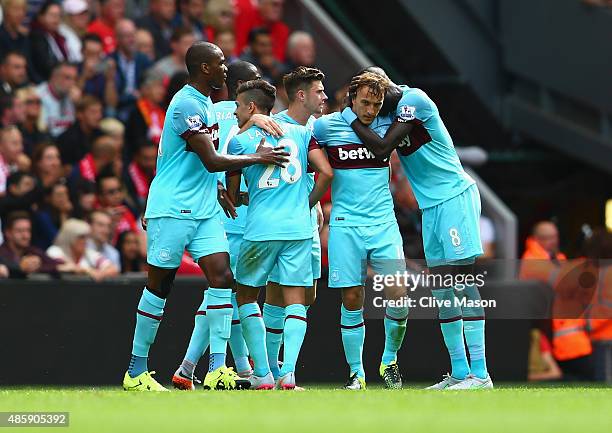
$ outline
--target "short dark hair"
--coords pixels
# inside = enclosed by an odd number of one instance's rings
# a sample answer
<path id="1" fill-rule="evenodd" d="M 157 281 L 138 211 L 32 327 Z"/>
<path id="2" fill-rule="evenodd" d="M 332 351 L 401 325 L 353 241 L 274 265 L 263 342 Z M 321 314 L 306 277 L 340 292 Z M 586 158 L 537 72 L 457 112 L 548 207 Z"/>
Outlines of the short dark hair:
<path id="1" fill-rule="evenodd" d="M 170 42 L 178 42 L 182 38 L 185 36 L 193 34 L 192 30 L 186 27 L 182 26 L 183 27 L 178 27 L 174 29 L 170 38 Z"/>
<path id="2" fill-rule="evenodd" d="M 121 187 L 123 187 L 122 181 L 121 181 L 120 177 L 114 174 L 115 173 L 105 172 L 107 173 L 100 174 L 97 179 L 96 186 L 97 194 L 100 195 L 103 193 L 102 186 L 103 181 L 106 180 L 111 179 L 115 179 L 119 181 Z"/>
<path id="3" fill-rule="evenodd" d="M 26 211 L 14 211 L 10 213 L 6 217 L 5 221 L 4 230 L 12 229 L 14 225 L 17 221 L 25 219 L 31 222 L 31 219 L 30 214 Z"/>
<path id="4" fill-rule="evenodd" d="M 287 93 L 290 103 L 294 100 L 298 90 L 306 91 L 310 88 L 313 82 L 318 81 L 322 81 L 325 79 L 325 75 L 319 69 L 301 66 L 300 66 L 295 69 L 283 77 L 283 84 Z"/>
<path id="5" fill-rule="evenodd" d="M 244 82 L 254 79 L 257 74 L 257 67 L 251 63 L 241 60 L 237 60 L 228 65 L 226 83 L 228 90 L 228 97 L 231 99 L 235 99 L 239 81 Z"/>
<path id="6" fill-rule="evenodd" d="M 10 186 L 19 184 L 23 178 L 30 177 L 34 177 L 31 173 L 22 171 L 17 171 L 9 176 L 7 179 L 6 185 L 7 191 Z"/>
<path id="7" fill-rule="evenodd" d="M 11 51 L 7 51 L 4 55 L 3 54 L 0 63 L 4 66 L 7 62 L 9 57 L 12 56 L 16 56 L 20 57 L 25 60 L 27 60 L 25 55 L 22 52 L 14 50 L 9 50 Z"/>
<path id="8" fill-rule="evenodd" d="M 248 37 L 248 43 L 250 44 L 254 42 L 258 36 L 263 35 L 265 35 L 270 36 L 271 34 L 269 30 L 267 28 L 263 27 L 255 27 L 249 32 Z"/>
<path id="9" fill-rule="evenodd" d="M 90 94 L 86 94 L 80 98 L 75 105 L 75 111 L 81 113 L 90 107 L 96 105 L 102 106 L 102 102 L 98 98 Z"/>
<path id="10" fill-rule="evenodd" d="M 56 64 L 52 67 L 52 74 L 58 70 L 64 67 L 78 68 L 77 64 L 71 62 L 63 61 Z"/>
<path id="11" fill-rule="evenodd" d="M 103 44 L 103 42 L 99 35 L 92 33 L 87 33 L 82 37 L 81 42 L 82 40 L 82 45 L 84 46 L 86 42 L 93 42 L 101 44 Z"/>
<path id="12" fill-rule="evenodd" d="M 252 102 L 260 109 L 269 113 L 272 109 L 274 105 L 276 96 L 276 88 L 264 80 L 258 79 L 260 80 L 252 80 L 241 84 L 237 90 L 237 96 L 244 93 L 247 102 Z"/>

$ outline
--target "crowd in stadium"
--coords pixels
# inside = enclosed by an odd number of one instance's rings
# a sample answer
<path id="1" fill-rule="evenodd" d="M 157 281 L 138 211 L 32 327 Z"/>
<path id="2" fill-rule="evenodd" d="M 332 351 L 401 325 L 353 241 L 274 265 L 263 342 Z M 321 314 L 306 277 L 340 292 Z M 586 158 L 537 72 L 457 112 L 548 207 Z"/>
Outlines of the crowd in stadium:
<path id="1" fill-rule="evenodd" d="M 282 21 L 283 1 L 265 0 L 254 6 L 252 1 L 154 0 L 147 2 L 112 0 L 88 2 L 84 0 L 46 1 L 7 0 L 2 2 L 3 20 L 0 29 L 0 109 L 1 115 L 0 146 L 0 194 L 4 242 L 0 248 L 0 277 L 22 278 L 33 273 L 86 275 L 97 281 L 122 273 L 143 271 L 146 267 L 144 234 L 139 223 L 155 168 L 156 155 L 166 108 L 173 95 L 186 81 L 185 53 L 195 40 L 212 40 L 223 49 L 228 64 L 239 58 L 250 61 L 260 69 L 264 78 L 279 87 L 279 101 L 275 111 L 283 109 L 282 75 L 299 65 L 314 65 L 316 53 L 313 38 L 304 31 L 292 31 Z M 186 256 L 180 273 L 200 273 L 199 268 Z M 416 211 L 416 203 L 408 199 L 406 204 Z M 222 91 L 212 99 L 224 99 Z M 417 219 L 408 217 L 408 225 Z M 340 102 L 330 101 L 337 108 Z"/>

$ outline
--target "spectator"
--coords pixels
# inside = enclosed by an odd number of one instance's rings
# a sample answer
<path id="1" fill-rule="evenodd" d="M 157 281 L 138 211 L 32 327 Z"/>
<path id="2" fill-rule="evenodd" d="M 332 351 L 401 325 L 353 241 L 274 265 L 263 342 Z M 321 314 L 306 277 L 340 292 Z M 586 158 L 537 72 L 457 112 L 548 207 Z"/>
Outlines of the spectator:
<path id="1" fill-rule="evenodd" d="M 41 83 L 37 88 L 38 95 L 42 101 L 42 121 L 52 138 L 56 138 L 68 128 L 75 121 L 75 113 L 74 100 L 78 100 L 81 93 L 76 84 L 78 71 L 75 65 L 68 63 L 59 63 L 54 67 L 48 82 Z"/>
<path id="2" fill-rule="evenodd" d="M 316 51 L 314 39 L 312 37 L 309 33 L 302 31 L 294 31 L 288 39 L 287 48 L 287 69 L 292 70 L 299 66 L 313 67 L 315 65 L 316 55 Z"/>
<path id="3" fill-rule="evenodd" d="M 32 228 L 29 213 L 21 211 L 9 214 L 6 220 L 6 225 L 4 231 L 5 241 L 0 247 L 0 257 L 7 266 L 9 270 L 11 278 L 26 278 L 32 274 L 41 273 L 57 276 L 58 261 L 52 259 L 41 250 L 31 245 L 32 235 Z"/>
<path id="4" fill-rule="evenodd" d="M 136 50 L 144 54 L 148 58 L 150 62 L 154 62 L 156 58 L 155 48 L 153 38 L 151 34 L 148 30 L 144 29 L 137 29 L 136 36 L 135 35 L 136 43 Z"/>
<path id="5" fill-rule="evenodd" d="M 119 251 L 109 243 L 112 232 L 112 220 L 109 214 L 95 209 L 89 216 L 89 222 L 91 229 L 91 235 L 87 242 L 87 247 L 99 253 L 105 258 L 109 260 L 117 269 L 122 269 Z"/>
<path id="6" fill-rule="evenodd" d="M 64 179 L 64 171 L 61 163 L 60 152 L 56 145 L 51 142 L 43 142 L 38 144 L 33 153 L 32 161 L 33 171 L 39 182 L 43 188 L 48 188 Z"/>
<path id="7" fill-rule="evenodd" d="M 172 21 L 175 15 L 175 0 L 150 0 L 149 7 L 149 13 L 138 21 L 138 27 L 143 28 L 149 31 L 153 37 L 154 41 L 155 51 L 158 59 L 169 54 L 170 52 L 169 44 L 172 33 Z"/>
<path id="8" fill-rule="evenodd" d="M 157 77 L 153 74 L 148 74 L 141 87 L 141 98 L 137 100 L 136 108 L 132 113 L 126 123 L 126 139 L 127 147 L 125 151 L 128 160 L 131 160 L 139 144 L 144 137 L 150 141 L 157 145 L 160 140 L 165 118 L 165 112 L 161 106 L 165 97 L 165 90 L 161 78 Z"/>
<path id="9" fill-rule="evenodd" d="M 7 183 L 7 193 L 4 195 L 0 195 L 0 245 L 3 241 L 1 221 L 8 213 L 21 210 L 31 212 L 34 203 L 39 201 L 41 189 L 36 187 L 35 179 L 28 173 L 19 171 L 9 176 Z"/>
<path id="10" fill-rule="evenodd" d="M 118 237 L 117 248 L 119 251 L 121 263 L 121 273 L 145 272 L 147 268 L 146 258 L 141 255 L 140 240 L 136 233 L 129 231 L 125 231 Z"/>
<path id="11" fill-rule="evenodd" d="M 76 110 L 76 121 L 58 137 L 57 141 L 60 151 L 63 163 L 66 167 L 68 173 L 72 166 L 81 160 L 85 155 L 91 151 L 93 141 L 101 134 L 99 127 L 103 115 L 101 102 L 93 96 L 86 95 L 77 103 Z"/>
<path id="12" fill-rule="evenodd" d="M 108 136 L 112 138 L 116 143 L 116 147 L 119 153 L 119 155 L 123 155 L 124 138 L 125 132 L 125 128 L 124 124 L 116 119 L 112 118 L 104 118 L 100 123 L 100 128 L 103 134 Z"/>
<path id="13" fill-rule="evenodd" d="M 111 166 L 120 155 L 118 151 L 117 142 L 112 137 L 105 135 L 98 135 L 94 140 L 90 151 L 74 167 L 70 177 L 71 185 L 82 180 L 91 182 L 95 182 L 105 168 Z"/>
<path id="14" fill-rule="evenodd" d="M 96 200 L 96 184 L 92 182 L 82 180 L 75 183 L 72 189 L 74 191 L 73 198 L 74 208 L 73 217 L 83 220 L 88 220 L 91 213 L 95 210 Z"/>
<path id="15" fill-rule="evenodd" d="M 202 40 L 207 41 L 208 39 L 206 28 L 202 20 L 203 18 L 206 4 L 206 0 L 178 0 L 177 3 L 178 11 L 173 21 L 174 27 L 185 27 L 191 31 L 195 40 Z"/>
<path id="16" fill-rule="evenodd" d="M 29 36 L 30 40 L 31 60 L 36 82 L 47 81 L 51 75 L 53 68 L 59 63 L 65 62 L 69 60 L 67 44 L 65 39 L 59 32 L 59 28 L 61 21 L 61 9 L 60 5 L 51 0 L 47 0 L 43 5 L 38 13 L 34 22 Z"/>
<path id="17" fill-rule="evenodd" d="M 179 27 L 174 30 L 170 40 L 171 54 L 160 59 L 152 67 L 151 72 L 163 78 L 166 83 L 172 75 L 180 71 L 188 71 L 185 62 L 185 56 L 187 51 L 196 40 L 190 29 L 183 27 Z"/>
<path id="18" fill-rule="evenodd" d="M 104 135 L 107 135 L 113 138 L 117 143 L 117 148 L 121 151 L 123 148 L 125 129 L 125 125 L 121 122 L 114 118 L 110 117 L 105 117 L 100 123 L 100 129 Z"/>
<path id="19" fill-rule="evenodd" d="M 106 54 L 109 54 L 115 51 L 117 43 L 116 27 L 121 18 L 124 17 L 125 7 L 125 0 L 100 0 L 100 16 L 90 24 L 87 29 L 87 32 L 98 35 L 102 41 L 103 45 L 103 49 Z"/>
<path id="20" fill-rule="evenodd" d="M 41 189 L 36 187 L 36 182 L 33 176 L 27 172 L 19 171 L 10 175 L 7 181 L 7 190 L 5 195 L 0 198 L 0 218 L 4 218 L 10 212 L 19 210 L 31 212 L 34 203 L 38 201 L 40 197 Z"/>
<path id="21" fill-rule="evenodd" d="M 45 249 L 49 247 L 57 235 L 62 225 L 71 215 L 73 210 L 73 206 L 70 200 L 69 191 L 64 182 L 58 182 L 45 190 L 44 200 L 39 209 L 34 215 L 33 221 L 34 223 L 34 239 L 33 243 L 40 248 Z"/>
<path id="22" fill-rule="evenodd" d="M 0 94 L 9 95 L 13 95 L 16 89 L 25 85 L 28 81 L 26 57 L 21 53 L 12 51 L 5 54 L 0 65 Z"/>
<path id="23" fill-rule="evenodd" d="M 86 222 L 75 219 L 69 219 L 63 225 L 53 245 L 47 250 L 47 254 L 51 257 L 63 261 L 63 265 L 58 266 L 58 270 L 62 272 L 71 273 L 78 275 L 88 276 L 96 282 L 118 275 L 118 269 L 107 259 L 97 252 L 87 247 L 87 239 L 90 234 L 90 226 Z"/>
<path id="24" fill-rule="evenodd" d="M 205 12 L 205 21 L 208 25 L 207 30 L 209 40 L 213 40 L 218 32 L 229 31 L 234 32 L 235 26 L 235 10 L 231 0 L 209 0 Z M 233 54 L 239 54 L 236 50 Z"/>
<path id="25" fill-rule="evenodd" d="M 89 8 L 88 4 L 86 0 L 64 0 L 62 6 L 64 13 L 64 19 L 59 28 L 59 33 L 65 38 L 68 54 L 68 61 L 79 64 L 82 60 L 82 44 L 81 39 L 85 36 L 90 17 Z"/>
<path id="26" fill-rule="evenodd" d="M 151 63 L 145 55 L 136 51 L 136 47 L 135 38 L 136 28 L 133 22 L 124 18 L 117 23 L 117 50 L 110 56 L 115 62 L 117 69 L 115 80 L 117 91 L 119 97 L 117 117 L 122 121 L 126 121 L 138 97 L 138 91 L 146 71 L 150 67 Z"/>
<path id="27" fill-rule="evenodd" d="M 284 66 L 274 57 L 271 34 L 266 28 L 261 27 L 251 30 L 248 40 L 249 44 L 249 48 L 243 53 L 240 59 L 254 64 L 261 72 L 262 78 L 271 83 L 280 82 L 286 70 Z"/>
<path id="28" fill-rule="evenodd" d="M 1 5 L 2 5 L 3 19 L 0 28 L 0 55 L 4 56 L 7 53 L 12 51 L 21 53 L 28 58 L 30 52 L 30 48 L 28 36 L 28 28 L 23 24 L 26 17 L 27 5 L 26 0 L 2 0 Z"/>
<path id="29" fill-rule="evenodd" d="M 232 63 L 239 58 L 234 54 L 236 49 L 236 41 L 235 36 L 233 31 L 229 30 L 224 30 L 216 33 L 214 40 L 215 45 L 217 45 L 222 51 L 224 55 L 227 64 Z"/>
<path id="30" fill-rule="evenodd" d="M 102 101 L 108 112 L 113 113 L 117 106 L 118 98 L 116 86 L 114 81 L 116 72 L 116 65 L 113 59 L 104 59 L 104 56 L 101 39 L 95 34 L 88 34 L 83 38 L 82 45 L 82 56 L 83 60 L 79 67 L 79 73 L 78 86 L 84 94 L 94 96 Z"/>
<path id="31" fill-rule="evenodd" d="M 137 232 L 138 228 L 135 216 L 127 205 L 123 186 L 118 176 L 105 176 L 97 180 L 98 191 L 99 209 L 104 210 L 112 216 L 114 231 L 112 243 L 115 245 L 119 235 L 125 231 L 132 231 Z"/>
<path id="32" fill-rule="evenodd" d="M 0 129 L 0 197 L 6 193 L 6 185 L 7 179 L 10 174 L 19 170 L 24 171 L 29 171 L 31 163 L 29 159 L 23 152 L 23 142 L 21 134 L 18 128 L 14 126 L 8 126 Z"/>
<path id="33" fill-rule="evenodd" d="M 559 251 L 559 234 L 556 225 L 550 221 L 540 221 L 533 227 L 532 234 L 526 241 L 526 249 L 523 255 L 519 277 L 521 279 L 535 279 L 552 286 L 555 290 L 555 302 L 553 306 L 553 315 L 552 324 L 553 337 L 552 342 L 553 354 L 561 369 L 565 380 L 588 380 L 592 379 L 591 360 L 592 347 L 587 332 L 587 321 L 582 317 L 564 318 L 562 314 L 554 313 L 556 307 L 563 307 L 564 297 L 556 285 L 558 275 L 563 272 L 562 263 L 566 261 L 566 256 Z"/>
<path id="34" fill-rule="evenodd" d="M 290 31 L 287 25 L 282 22 L 284 0 L 259 0 L 257 9 L 254 13 L 249 10 L 250 6 L 244 5 L 250 0 L 238 0 L 238 13 L 236 17 L 236 25 L 235 27 L 238 53 L 241 53 L 245 46 L 250 43 L 250 32 L 255 28 L 261 27 L 266 28 L 271 36 L 273 55 L 278 62 L 284 62 L 288 39 Z"/>
<path id="35" fill-rule="evenodd" d="M 23 103 L 25 112 L 23 121 L 17 125 L 22 134 L 24 151 L 27 155 L 31 155 L 37 144 L 49 140 L 50 136 L 42 129 L 41 108 L 42 101 L 37 92 L 36 87 L 32 86 L 26 86 L 15 91 L 15 99 Z"/>
<path id="36" fill-rule="evenodd" d="M 140 213 L 144 212 L 149 189 L 155 173 L 157 154 L 157 146 L 149 141 L 143 141 L 136 153 L 132 162 L 128 165 L 127 172 L 123 177 L 126 181 L 126 188 L 133 202 L 137 204 L 139 209 Z"/>
<path id="37" fill-rule="evenodd" d="M 535 259 L 550 260 L 557 263 L 562 260 L 566 260 L 566 256 L 559 251 L 559 234 L 556 225 L 550 221 L 541 221 L 534 226 L 531 236 L 527 238 L 525 251 L 523 255 L 522 259 Z"/>

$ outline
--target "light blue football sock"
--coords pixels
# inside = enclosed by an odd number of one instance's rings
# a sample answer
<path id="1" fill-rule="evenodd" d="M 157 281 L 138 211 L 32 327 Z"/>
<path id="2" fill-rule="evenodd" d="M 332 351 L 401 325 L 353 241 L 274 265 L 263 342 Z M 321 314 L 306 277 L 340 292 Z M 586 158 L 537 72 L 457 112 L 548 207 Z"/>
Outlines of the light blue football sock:
<path id="1" fill-rule="evenodd" d="M 189 344 L 186 352 L 185 359 L 196 366 L 208 347 L 209 343 L 209 332 L 208 319 L 206 312 L 207 296 L 205 291 L 203 300 L 195 315 L 194 326 Z"/>
<path id="2" fill-rule="evenodd" d="M 440 301 L 450 301 L 450 306 L 440 306 L 439 313 L 440 325 L 445 343 L 450 357 L 452 371 L 451 374 L 454 379 L 464 379 L 470 372 L 466 354 L 463 333 L 463 322 L 461 314 L 461 309 L 455 301 L 454 289 L 450 288 L 432 290 L 433 296 Z"/>
<path id="3" fill-rule="evenodd" d="M 266 329 L 266 347 L 269 365 L 271 372 L 276 380 L 279 376 L 280 370 L 278 365 L 280 348 L 283 341 L 283 331 L 285 324 L 285 308 L 265 303 L 264 302 L 263 313 L 263 319 Z"/>
<path id="4" fill-rule="evenodd" d="M 148 290 L 145 285 L 137 308 L 136 323 L 133 341 L 132 357 L 129 365 L 128 374 L 133 378 L 148 370 L 147 361 L 149 350 L 155 339 L 158 328 L 163 315 L 165 303 L 165 299 L 159 298 Z"/>
<path id="5" fill-rule="evenodd" d="M 237 372 L 245 372 L 250 371 L 251 368 L 248 359 L 248 349 L 245 342 L 239 317 L 236 296 L 236 292 L 232 293 L 231 302 L 233 307 L 231 333 L 229 343 L 231 349 Z"/>
<path id="6" fill-rule="evenodd" d="M 464 334 L 470 358 L 470 369 L 472 374 L 479 378 L 484 379 L 488 376 L 486 361 L 485 340 L 485 314 L 484 310 L 481 306 L 475 307 L 469 307 L 467 306 L 462 308 L 464 324 Z M 467 286 L 461 293 L 470 301 L 476 301 L 481 299 L 479 291 L 476 286 Z"/>
<path id="7" fill-rule="evenodd" d="M 382 363 L 388 365 L 397 360 L 397 353 L 401 346 L 406 332 L 406 325 L 408 314 L 408 307 L 391 307 L 387 306 L 386 309 L 384 322 L 385 336 L 385 342 L 384 351 L 382 357 Z"/>
<path id="8" fill-rule="evenodd" d="M 250 354 L 254 362 L 254 375 L 260 377 L 267 375 L 270 371 L 267 357 L 266 346 L 266 332 L 260 309 L 258 304 L 255 302 L 242 305 L 239 308 L 239 315 L 245 340 Z"/>
<path id="9" fill-rule="evenodd" d="M 280 371 L 280 376 L 283 376 L 291 372 L 295 372 L 296 365 L 299 353 L 303 343 L 307 327 L 306 310 L 303 304 L 292 304 L 285 307 L 284 336 L 283 364 Z"/>
<path id="10" fill-rule="evenodd" d="M 231 289 L 209 288 L 207 291 L 207 309 L 206 309 L 209 327 L 210 351 L 211 360 L 209 367 L 214 366 L 219 367 L 221 358 L 225 363 L 225 356 L 228 342 L 231 332 L 231 325 L 233 308 L 231 302 Z"/>
<path id="11" fill-rule="evenodd" d="M 363 309 L 356 310 L 352 311 L 348 310 L 342 304 L 341 309 L 341 334 L 346 360 L 349 365 L 351 375 L 357 373 L 359 377 L 365 378 L 365 372 L 363 366 L 362 356 L 365 337 L 365 324 L 363 318 Z"/>

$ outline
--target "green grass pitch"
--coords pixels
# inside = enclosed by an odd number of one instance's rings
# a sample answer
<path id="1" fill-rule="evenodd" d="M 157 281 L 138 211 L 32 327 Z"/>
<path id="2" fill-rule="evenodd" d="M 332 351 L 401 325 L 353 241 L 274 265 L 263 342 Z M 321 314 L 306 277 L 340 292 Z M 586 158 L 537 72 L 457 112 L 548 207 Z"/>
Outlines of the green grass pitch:
<path id="1" fill-rule="evenodd" d="M 176 391 L 161 394 L 124 392 L 119 388 L 16 388 L 0 390 L 0 411 L 70 411 L 70 427 L 50 431 L 123 433 L 128 432 L 268 432 L 272 433 L 379 432 L 497 432 L 527 433 L 532 432 L 580 432 L 591 433 L 612 431 L 612 388 L 598 387 L 534 387 L 506 385 L 493 390 L 440 392 L 426 391 L 414 386 L 396 392 L 374 387 L 366 391 L 352 392 L 335 389 L 330 386 L 310 386 L 305 392 L 257 391 L 212 392 L 199 389 L 193 393 Z M 49 430 L 38 428 L 18 428 L 20 432 Z"/>

